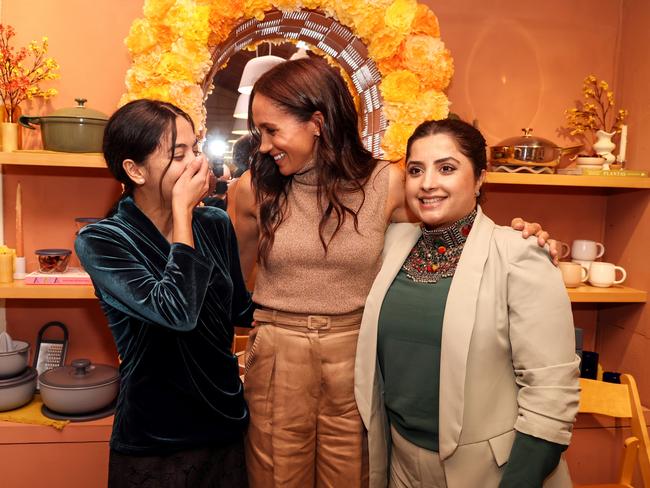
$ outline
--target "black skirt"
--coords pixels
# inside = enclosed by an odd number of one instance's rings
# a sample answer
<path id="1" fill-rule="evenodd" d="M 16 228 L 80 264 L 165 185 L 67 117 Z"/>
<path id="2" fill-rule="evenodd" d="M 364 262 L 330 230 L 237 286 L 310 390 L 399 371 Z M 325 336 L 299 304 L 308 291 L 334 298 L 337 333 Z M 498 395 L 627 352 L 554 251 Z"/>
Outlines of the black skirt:
<path id="1" fill-rule="evenodd" d="M 224 447 L 209 447 L 187 450 L 160 456 L 138 456 L 122 454 L 113 450 L 110 451 L 108 488 L 221 488 L 248 488 L 248 483 L 245 463 L 243 438 L 232 444 Z"/>

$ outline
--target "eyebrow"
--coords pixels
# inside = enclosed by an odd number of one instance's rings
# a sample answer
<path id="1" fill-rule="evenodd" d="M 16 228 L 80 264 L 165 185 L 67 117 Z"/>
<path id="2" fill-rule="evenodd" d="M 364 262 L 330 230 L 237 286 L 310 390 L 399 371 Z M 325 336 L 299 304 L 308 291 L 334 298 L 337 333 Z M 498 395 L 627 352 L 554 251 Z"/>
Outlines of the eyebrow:
<path id="1" fill-rule="evenodd" d="M 257 124 L 256 126 L 258 129 L 263 128 L 277 128 L 277 125 L 276 125 L 272 123 L 262 122 L 264 123 Z"/>
<path id="2" fill-rule="evenodd" d="M 173 149 L 175 150 L 178 148 L 186 148 L 190 147 L 186 144 L 182 143 L 179 143 L 175 145 Z M 198 145 L 199 141 L 198 137 L 194 142 L 191 147 L 195 147 L 194 146 Z"/>
<path id="3" fill-rule="evenodd" d="M 460 161 L 453 157 L 449 156 L 450 157 L 446 157 L 438 159 L 432 162 L 435 164 L 438 164 L 443 163 L 449 161 L 453 161 L 459 164 L 460 164 Z M 409 160 L 408 162 L 407 160 L 407 165 L 414 164 L 424 164 L 424 161 L 414 160 Z"/>

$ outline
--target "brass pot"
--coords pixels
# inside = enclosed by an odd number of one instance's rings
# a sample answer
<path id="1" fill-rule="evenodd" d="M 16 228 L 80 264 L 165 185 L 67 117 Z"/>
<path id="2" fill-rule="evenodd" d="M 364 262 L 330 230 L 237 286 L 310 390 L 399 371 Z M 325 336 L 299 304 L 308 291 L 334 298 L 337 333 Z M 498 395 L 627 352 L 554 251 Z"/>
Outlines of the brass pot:
<path id="1" fill-rule="evenodd" d="M 490 147 L 490 161 L 492 165 L 530 166 L 553 167 L 558 165 L 561 157 L 564 155 L 572 155 L 581 149 L 582 145 L 567 147 L 561 147 L 546 139 L 532 135 L 532 128 L 523 128 L 523 136 L 509 138 L 496 145 Z"/>
<path id="2" fill-rule="evenodd" d="M 21 116 L 18 123 L 29 129 L 35 129 L 34 124 L 41 126 L 41 134 L 44 150 L 79 153 L 90 152 L 102 152 L 102 146 L 104 129 L 107 123 L 108 116 L 98 111 L 85 107 L 86 99 L 78 98 L 76 107 L 57 110 L 50 115 L 37 117 Z"/>

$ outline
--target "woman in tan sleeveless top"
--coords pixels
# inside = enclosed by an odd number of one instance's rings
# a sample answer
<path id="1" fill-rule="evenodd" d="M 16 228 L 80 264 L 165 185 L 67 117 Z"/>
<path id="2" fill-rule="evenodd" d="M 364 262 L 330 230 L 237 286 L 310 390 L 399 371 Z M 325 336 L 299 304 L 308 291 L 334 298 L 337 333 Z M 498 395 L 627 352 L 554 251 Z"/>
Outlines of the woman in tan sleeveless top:
<path id="1" fill-rule="evenodd" d="M 362 309 L 380 265 L 385 231 L 391 221 L 408 221 L 403 192 L 403 171 L 396 165 L 377 160 L 364 147 L 358 131 L 358 118 L 353 99 L 340 75 L 320 59 L 309 58 L 282 63 L 263 75 L 256 83 L 250 98 L 249 123 L 258 148 L 249 172 L 241 177 L 237 194 L 236 228 L 245 278 L 259 262 L 253 299 L 259 307 L 255 314 L 256 327 L 251 332 L 246 353 L 245 393 L 251 416 L 246 449 L 250 485 L 255 488 L 286 487 L 360 487 L 368 485 L 367 449 L 364 430 L 354 399 L 354 361 Z"/>

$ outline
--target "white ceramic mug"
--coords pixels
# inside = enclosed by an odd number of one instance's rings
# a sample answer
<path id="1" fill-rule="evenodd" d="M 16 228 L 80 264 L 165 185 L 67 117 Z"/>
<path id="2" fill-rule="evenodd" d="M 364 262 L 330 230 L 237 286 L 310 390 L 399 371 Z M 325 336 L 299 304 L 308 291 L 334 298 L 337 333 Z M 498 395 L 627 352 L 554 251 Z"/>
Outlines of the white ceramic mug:
<path id="1" fill-rule="evenodd" d="M 593 262 L 589 270 L 589 280 L 590 284 L 596 287 L 609 287 L 613 285 L 622 283 L 627 277 L 625 269 L 619 266 L 617 266 L 611 263 L 603 262 Z M 621 272 L 623 278 L 616 280 L 616 270 Z"/>
<path id="2" fill-rule="evenodd" d="M 571 251 L 571 247 L 570 245 L 566 243 L 561 241 L 557 241 L 557 244 L 559 248 L 559 259 L 563 259 L 568 257 L 570 255 Z"/>
<path id="3" fill-rule="evenodd" d="M 559 266 L 565 286 L 568 288 L 573 288 L 577 287 L 588 279 L 589 274 L 587 269 L 579 264 L 571 262 L 560 262 Z"/>
<path id="4" fill-rule="evenodd" d="M 604 245 L 601 243 L 589 240 L 574 240 L 572 245 L 571 254 L 572 259 L 587 261 L 592 261 L 603 256 L 605 249 Z"/>

